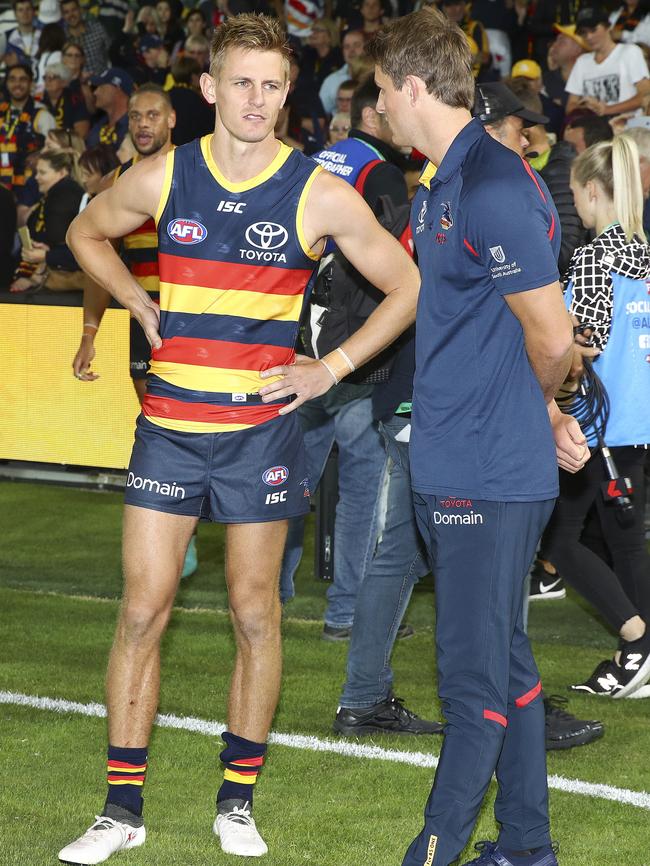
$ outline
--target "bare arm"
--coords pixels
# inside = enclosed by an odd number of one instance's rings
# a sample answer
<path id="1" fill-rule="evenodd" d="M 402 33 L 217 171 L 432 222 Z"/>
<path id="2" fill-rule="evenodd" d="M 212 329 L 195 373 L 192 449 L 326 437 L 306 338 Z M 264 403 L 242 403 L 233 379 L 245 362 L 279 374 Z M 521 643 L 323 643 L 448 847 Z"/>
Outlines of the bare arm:
<path id="1" fill-rule="evenodd" d="M 130 312 L 140 323 L 152 346 L 157 349 L 161 344 L 158 332 L 159 313 L 156 306 L 130 273 L 111 243 L 112 239 L 120 238 L 135 230 L 149 217 L 155 217 L 164 180 L 165 160 L 164 156 L 144 160 L 134 166 L 108 189 L 97 195 L 72 223 L 68 231 L 67 242 L 77 261 L 86 273 Z"/>
<path id="2" fill-rule="evenodd" d="M 296 394 L 298 399 L 282 410 L 283 414 L 294 409 L 303 402 L 328 390 L 335 378 L 339 381 L 353 370 L 344 359 L 347 355 L 355 368 L 367 362 L 395 340 L 414 320 L 420 281 L 417 268 L 396 239 L 380 226 L 369 207 L 351 186 L 324 171 L 318 176 L 311 189 L 305 211 L 304 230 L 308 242 L 314 247 L 325 237 L 332 236 L 344 255 L 366 279 L 387 296 L 357 332 L 340 345 L 345 355 L 335 351 L 322 359 L 324 363 L 304 360 L 292 367 L 276 367 L 261 374 L 263 378 L 280 375 L 283 379 L 261 389 L 260 393 L 269 400 Z"/>
<path id="3" fill-rule="evenodd" d="M 573 356 L 573 333 L 572 322 L 564 304 L 559 282 L 528 291 L 503 296 L 522 326 L 527 353 L 532 367 L 543 391 L 555 440 L 559 466 L 569 472 L 575 472 L 582 468 L 590 455 L 585 438 L 576 420 L 560 411 L 555 401 L 555 395 L 568 374 Z"/>

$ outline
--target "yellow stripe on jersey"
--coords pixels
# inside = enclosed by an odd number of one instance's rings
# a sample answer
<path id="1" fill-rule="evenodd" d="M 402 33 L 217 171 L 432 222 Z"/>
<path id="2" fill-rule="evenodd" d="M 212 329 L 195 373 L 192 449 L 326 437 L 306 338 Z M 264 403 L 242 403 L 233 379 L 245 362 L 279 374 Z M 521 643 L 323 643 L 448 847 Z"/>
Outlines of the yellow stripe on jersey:
<path id="1" fill-rule="evenodd" d="M 229 289 L 219 290 L 196 286 L 174 284 L 160 281 L 160 302 L 161 310 L 173 313 L 213 314 L 234 316 L 259 320 L 298 321 L 302 310 L 303 295 L 276 295 Z"/>
<path id="2" fill-rule="evenodd" d="M 158 242 L 158 235 L 154 232 L 147 232 L 145 233 L 131 234 L 124 237 L 123 242 L 124 246 L 128 249 L 153 249 L 157 248 Z"/>
<path id="3" fill-rule="evenodd" d="M 148 276 L 143 276 L 135 277 L 138 283 L 147 293 L 158 293 L 159 289 L 159 279 L 157 275 L 150 275 Z"/>
<path id="4" fill-rule="evenodd" d="M 209 433 L 232 432 L 248 429 L 255 425 L 240 423 L 217 423 L 201 422 L 186 420 L 164 418 L 155 416 L 147 415 L 147 420 L 161 427 L 182 432 L 193 433 Z"/>
<path id="5" fill-rule="evenodd" d="M 173 385 L 193 391 L 202 391 L 222 393 L 257 393 L 262 386 L 276 381 L 281 377 L 272 377 L 262 380 L 257 371 L 251 371 L 223 368 L 217 368 L 164 361 L 151 360 L 150 373 Z"/>
<path id="6" fill-rule="evenodd" d="M 173 175 L 174 161 L 174 150 L 173 148 L 166 154 L 165 172 L 163 184 L 157 209 L 155 216 L 155 222 L 157 226 L 161 218 L 167 203 L 171 189 Z"/>
<path id="7" fill-rule="evenodd" d="M 308 195 L 311 187 L 318 174 L 324 170 L 319 164 L 314 170 L 308 179 L 304 187 L 299 199 L 296 216 L 296 225 L 297 235 L 303 252 L 312 260 L 317 261 L 321 258 L 321 254 L 313 250 L 307 242 L 304 232 L 303 218 Z"/>
<path id="8" fill-rule="evenodd" d="M 248 180 L 238 183 L 227 180 L 214 161 L 211 149 L 212 133 L 201 138 L 200 143 L 202 154 L 211 173 L 220 186 L 231 192 L 244 192 L 260 185 L 271 178 L 282 166 L 293 152 L 292 148 L 279 141 L 280 147 L 278 153 L 267 167 L 261 172 Z"/>

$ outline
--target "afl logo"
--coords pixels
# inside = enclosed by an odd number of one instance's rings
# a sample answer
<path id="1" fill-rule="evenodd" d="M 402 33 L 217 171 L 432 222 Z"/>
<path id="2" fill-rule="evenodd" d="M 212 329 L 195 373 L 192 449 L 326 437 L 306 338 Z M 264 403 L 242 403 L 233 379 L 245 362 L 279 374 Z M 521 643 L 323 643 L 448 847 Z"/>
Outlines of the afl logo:
<path id="1" fill-rule="evenodd" d="M 289 475 L 288 469 L 284 466 L 275 466 L 266 470 L 262 475 L 262 479 L 265 484 L 269 486 L 278 486 L 285 483 L 288 479 Z"/>
<path id="2" fill-rule="evenodd" d="M 276 223 L 268 222 L 257 222 L 248 227 L 245 234 L 246 240 L 253 246 L 259 249 L 266 250 L 272 250 L 277 249 L 285 244 L 288 239 L 288 232 L 284 227 Z"/>
<path id="3" fill-rule="evenodd" d="M 188 245 L 200 243 L 207 237 L 208 232 L 204 225 L 194 220 L 181 218 L 171 220 L 167 227 L 167 231 L 170 238 L 178 243 Z"/>

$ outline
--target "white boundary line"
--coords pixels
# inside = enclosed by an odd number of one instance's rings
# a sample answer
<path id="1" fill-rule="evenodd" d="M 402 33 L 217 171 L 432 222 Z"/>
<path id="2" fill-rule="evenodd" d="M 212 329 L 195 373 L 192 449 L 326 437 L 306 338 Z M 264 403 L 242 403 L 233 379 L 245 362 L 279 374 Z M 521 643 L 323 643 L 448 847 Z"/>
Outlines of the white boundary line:
<path id="1" fill-rule="evenodd" d="M 321 739 L 314 736 L 276 733 L 271 732 L 269 742 L 287 747 L 310 751 L 328 752 L 345 756 L 363 759 L 383 760 L 421 767 L 434 768 L 438 765 L 438 757 L 429 753 L 396 750 L 344 741 Z M 650 811 L 650 794 L 612 786 L 552 775 L 548 779 L 549 787 L 556 790 L 608 800 Z M 106 717 L 106 709 L 103 704 L 95 703 L 84 704 L 66 700 L 35 696 L 5 691 L 0 691 L 0 704 L 21 706 L 61 713 L 73 713 L 93 717 Z M 209 736 L 219 736 L 225 729 L 225 723 L 190 717 L 182 717 L 171 714 L 159 714 L 154 721 L 158 727 L 177 729 Z"/>

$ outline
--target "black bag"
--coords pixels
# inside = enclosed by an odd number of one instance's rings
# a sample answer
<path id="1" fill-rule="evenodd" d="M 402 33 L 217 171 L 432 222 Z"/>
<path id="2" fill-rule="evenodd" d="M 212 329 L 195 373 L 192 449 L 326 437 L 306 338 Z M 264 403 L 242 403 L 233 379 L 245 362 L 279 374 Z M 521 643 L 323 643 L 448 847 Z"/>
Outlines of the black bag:
<path id="1" fill-rule="evenodd" d="M 321 260 L 317 277 L 301 326 L 301 337 L 305 354 L 315 358 L 323 357 L 334 350 L 359 329 L 385 296 L 359 273 L 339 250 L 336 249 Z M 378 200 L 375 215 L 382 226 L 397 238 L 402 238 L 409 228 L 410 205 L 396 206 L 388 196 L 381 196 Z M 369 384 L 388 380 L 395 352 L 389 347 L 346 378 L 346 382 Z M 366 165 L 354 187 L 362 194 L 365 181 L 370 169 L 381 161 L 376 160 Z"/>

